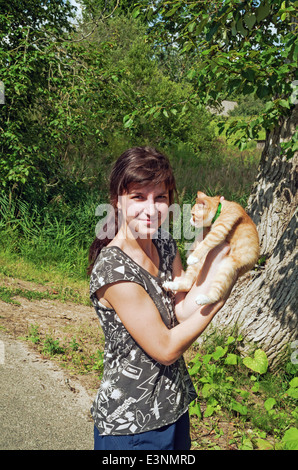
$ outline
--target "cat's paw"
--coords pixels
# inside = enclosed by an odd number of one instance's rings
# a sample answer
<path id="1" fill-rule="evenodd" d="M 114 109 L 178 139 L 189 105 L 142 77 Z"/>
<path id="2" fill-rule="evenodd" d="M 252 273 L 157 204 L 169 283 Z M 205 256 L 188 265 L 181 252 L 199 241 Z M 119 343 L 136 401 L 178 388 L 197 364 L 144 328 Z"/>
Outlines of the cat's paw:
<path id="1" fill-rule="evenodd" d="M 212 303 L 210 298 L 207 296 L 203 294 L 200 294 L 196 297 L 195 302 L 199 305 L 204 305 Z"/>
<path id="2" fill-rule="evenodd" d="M 189 255 L 187 259 L 187 265 L 191 265 L 195 264 L 199 262 L 199 259 L 196 257 L 192 255 Z"/>
<path id="3" fill-rule="evenodd" d="M 177 291 L 179 288 L 179 282 L 175 281 L 165 281 L 163 284 L 164 289 L 171 291 Z"/>

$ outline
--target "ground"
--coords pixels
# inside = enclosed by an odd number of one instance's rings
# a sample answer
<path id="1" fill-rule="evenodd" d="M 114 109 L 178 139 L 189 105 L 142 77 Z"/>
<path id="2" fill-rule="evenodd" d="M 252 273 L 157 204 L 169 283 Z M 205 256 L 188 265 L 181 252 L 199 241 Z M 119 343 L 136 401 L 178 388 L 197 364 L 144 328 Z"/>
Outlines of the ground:
<path id="1" fill-rule="evenodd" d="M 35 344 L 29 339 L 31 326 L 38 326 L 38 333 L 43 341 L 47 334 L 52 338 L 61 338 L 61 344 L 75 336 L 80 346 L 81 356 L 84 360 L 80 359 L 81 364 L 74 366 L 74 359 L 56 354 L 51 358 L 57 361 L 70 375 L 71 379 L 79 382 L 90 394 L 94 396 L 99 384 L 100 371 L 86 366 L 86 355 L 92 356 L 99 350 L 103 350 L 104 339 L 100 327 L 99 322 L 93 307 L 69 302 L 63 302 L 53 299 L 29 300 L 21 296 L 14 296 L 13 301 L 18 303 L 7 303 L 0 300 L 0 327 L 2 331 L 7 333 L 13 338 L 26 340 L 26 344 L 34 351 L 38 350 L 42 357 L 48 360 L 49 356 L 41 351 L 40 342 Z M 239 423 L 226 421 L 223 417 L 219 417 L 215 420 L 199 422 L 192 418 L 191 434 L 194 450 L 209 449 L 237 449 L 236 441 L 239 436 Z M 47 292 L 49 288 L 31 282 L 4 276 L 1 281 L 2 286 L 10 288 L 17 288 L 29 291 Z"/>
<path id="2" fill-rule="evenodd" d="M 41 338 L 49 334 L 53 338 L 65 338 L 75 336 L 85 343 L 86 349 L 88 349 L 88 344 L 92 342 L 98 340 L 98 344 L 90 344 L 90 354 L 101 347 L 103 343 L 103 337 L 95 311 L 93 307 L 50 299 L 32 300 L 19 296 L 16 296 L 12 299 L 19 304 L 0 301 L 0 328 L 16 339 L 28 337 L 30 326 L 37 325 Z M 5 277 L 1 282 L 2 286 L 13 288 L 18 288 L 31 291 L 46 292 L 49 288 L 31 282 L 13 278 Z M 97 372 L 89 374 L 83 373 L 76 369 L 71 371 L 85 388 L 93 392 L 98 388 L 99 380 Z M 27 345 L 35 349 L 39 347 L 30 341 L 27 341 Z"/>

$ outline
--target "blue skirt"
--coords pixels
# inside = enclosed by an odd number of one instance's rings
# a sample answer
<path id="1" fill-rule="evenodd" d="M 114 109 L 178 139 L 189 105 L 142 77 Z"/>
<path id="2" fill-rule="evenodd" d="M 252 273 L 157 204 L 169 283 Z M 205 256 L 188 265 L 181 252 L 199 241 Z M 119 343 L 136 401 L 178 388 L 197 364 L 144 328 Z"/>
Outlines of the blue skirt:
<path id="1" fill-rule="evenodd" d="M 94 450 L 190 450 L 191 443 L 190 434 L 190 425 L 188 411 L 174 423 L 154 430 L 142 433 L 129 435 L 101 435 L 95 425 L 94 427 Z"/>

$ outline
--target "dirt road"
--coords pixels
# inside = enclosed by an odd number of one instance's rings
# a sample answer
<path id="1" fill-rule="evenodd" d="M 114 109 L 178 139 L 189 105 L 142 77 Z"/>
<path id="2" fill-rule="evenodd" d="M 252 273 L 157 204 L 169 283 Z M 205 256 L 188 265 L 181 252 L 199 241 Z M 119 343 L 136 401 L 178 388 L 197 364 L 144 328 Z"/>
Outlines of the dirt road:
<path id="1" fill-rule="evenodd" d="M 90 418 L 91 395 L 77 382 L 73 381 L 51 361 L 45 360 L 27 348 L 26 344 L 15 340 L 6 334 L 0 332 L 0 450 L 88 450 L 93 448 L 93 423 Z"/>

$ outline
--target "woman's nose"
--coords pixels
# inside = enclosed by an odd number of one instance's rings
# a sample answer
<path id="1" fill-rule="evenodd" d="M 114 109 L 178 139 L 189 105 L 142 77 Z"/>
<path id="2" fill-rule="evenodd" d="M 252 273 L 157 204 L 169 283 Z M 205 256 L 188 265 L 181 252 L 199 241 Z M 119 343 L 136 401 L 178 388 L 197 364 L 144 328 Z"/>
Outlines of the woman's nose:
<path id="1" fill-rule="evenodd" d="M 148 200 L 145 206 L 144 211 L 146 215 L 151 217 L 155 216 L 157 212 L 158 212 L 156 207 L 153 201 L 149 200 Z"/>

